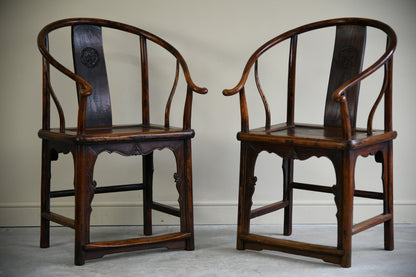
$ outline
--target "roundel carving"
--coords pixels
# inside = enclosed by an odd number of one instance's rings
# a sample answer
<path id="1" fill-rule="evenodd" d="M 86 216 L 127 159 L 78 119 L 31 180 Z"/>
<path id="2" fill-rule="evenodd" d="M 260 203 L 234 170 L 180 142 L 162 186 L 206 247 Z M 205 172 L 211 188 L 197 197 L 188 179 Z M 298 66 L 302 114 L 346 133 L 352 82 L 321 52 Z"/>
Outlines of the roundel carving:
<path id="1" fill-rule="evenodd" d="M 355 66 L 359 61 L 359 52 L 356 48 L 352 47 L 346 47 L 340 51 L 337 58 L 338 64 L 344 68 L 349 68 Z"/>
<path id="2" fill-rule="evenodd" d="M 86 66 L 86 67 L 91 68 L 95 67 L 99 60 L 99 54 L 97 50 L 93 48 L 89 47 L 87 47 L 83 49 L 81 53 L 81 63 Z"/>

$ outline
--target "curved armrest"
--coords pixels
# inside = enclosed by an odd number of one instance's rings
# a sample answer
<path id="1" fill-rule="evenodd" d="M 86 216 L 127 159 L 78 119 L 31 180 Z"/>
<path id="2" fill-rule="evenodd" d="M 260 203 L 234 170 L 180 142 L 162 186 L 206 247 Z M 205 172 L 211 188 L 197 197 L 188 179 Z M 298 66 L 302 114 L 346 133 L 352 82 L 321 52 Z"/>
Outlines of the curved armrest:
<path id="1" fill-rule="evenodd" d="M 41 52 L 46 59 L 55 67 L 69 77 L 84 87 L 82 94 L 86 94 L 91 93 L 91 88 L 87 82 L 66 68 L 58 62 L 48 53 L 47 48 L 42 38 L 45 38 L 49 32 L 62 27 L 75 25 L 80 23 L 102 26 L 110 28 L 122 30 L 134 34 L 145 37 L 165 48 L 167 50 L 176 57 L 183 69 L 186 81 L 193 91 L 202 94 L 207 93 L 207 89 L 199 87 L 192 81 L 187 65 L 181 54 L 169 43 L 161 38 L 153 34 L 139 28 L 129 25 L 108 20 L 92 18 L 72 18 L 70 19 L 63 19 L 49 24 L 42 29 L 38 37 L 38 45 Z"/>
<path id="2" fill-rule="evenodd" d="M 93 90 L 89 83 L 85 81 L 85 80 L 68 69 L 51 56 L 48 50 L 47 43 L 47 35 L 51 30 L 52 25 L 48 25 L 43 28 L 39 34 L 37 39 L 38 47 L 43 57 L 47 62 L 53 66 L 59 71 L 82 86 L 79 92 L 80 95 L 78 113 L 78 124 L 77 130 L 78 134 L 84 133 L 85 129 L 85 119 L 87 103 L 87 97 L 93 94 Z M 63 132 L 66 127 L 61 125 L 65 123 L 63 112 L 61 108 L 58 100 L 52 89 L 49 78 L 49 69 L 47 69 L 47 85 L 49 93 L 52 95 L 55 104 L 59 112 L 59 116 L 62 117 L 60 121 L 61 122 L 60 131 Z"/>
<path id="3" fill-rule="evenodd" d="M 227 89 L 223 90 L 223 95 L 228 96 L 233 95 L 239 92 L 241 92 L 244 86 L 247 79 L 252 66 L 253 66 L 260 56 L 269 49 L 282 42 L 290 38 L 295 37 L 300 34 L 305 32 L 325 26 L 329 24 L 335 24 L 336 22 L 332 20 L 325 20 L 327 21 L 322 21 L 306 25 L 293 29 L 282 34 L 268 41 L 258 48 L 252 55 L 249 59 L 243 71 L 242 77 L 239 82 L 235 87 L 231 89 Z"/>
<path id="4" fill-rule="evenodd" d="M 259 49 L 255 51 L 249 59 L 243 71 L 242 77 L 241 78 L 239 82 L 234 88 L 228 89 L 224 89 L 223 91 L 223 95 L 228 96 L 229 96 L 233 95 L 242 91 L 244 87 L 252 67 L 261 55 L 270 48 L 294 35 L 294 31 L 290 31 L 288 32 L 283 34 L 269 41 L 262 45 Z"/>
<path id="5" fill-rule="evenodd" d="M 195 84 L 192 80 L 190 75 L 189 70 L 186 63 L 180 54 L 178 53 L 181 58 L 182 59 L 178 59 L 178 60 L 181 65 L 182 69 L 184 73 L 185 79 L 187 83 L 191 90 L 197 93 L 202 94 L 206 94 L 208 91 L 208 89 L 204 87 L 200 87 L 196 85 Z"/>
<path id="6" fill-rule="evenodd" d="M 152 34 L 148 38 L 159 44 L 169 51 L 173 55 L 174 55 L 177 60 L 181 66 L 183 71 L 186 82 L 190 89 L 195 92 L 201 94 L 206 94 L 208 91 L 208 89 L 204 87 L 200 87 L 195 84 L 192 79 L 187 65 L 184 59 L 180 53 L 172 46 L 167 42 L 160 38 Z"/>
<path id="7" fill-rule="evenodd" d="M 297 41 L 296 40 L 298 30 L 294 29 L 270 40 L 264 44 L 254 52 L 247 62 L 245 67 L 241 78 L 239 82 L 234 88 L 230 89 L 223 89 L 223 95 L 230 96 L 239 93 L 240 95 L 240 102 L 241 124 L 241 128 L 242 132 L 249 132 L 249 118 L 247 105 L 244 88 L 252 66 L 254 66 L 256 84 L 263 102 L 265 108 L 266 118 L 266 128 L 270 128 L 270 111 L 267 102 L 260 85 L 258 77 L 258 60 L 260 56 L 270 48 L 283 41 L 290 38 L 292 45 L 293 40 Z"/>
<path id="8" fill-rule="evenodd" d="M 369 67 L 365 70 L 363 71 L 355 77 L 345 83 L 334 92 L 332 96 L 335 101 L 339 102 L 343 101 L 344 98 L 345 100 L 345 91 L 352 86 L 356 85 L 363 80 L 379 69 L 382 66 L 390 59 L 391 59 L 395 49 L 395 42 L 394 45 L 385 52 L 382 57 Z"/>
<path id="9" fill-rule="evenodd" d="M 57 28 L 52 28 L 51 23 L 42 29 L 39 34 L 37 40 L 38 47 L 43 57 L 58 70 L 79 84 L 83 87 L 80 91 L 81 96 L 88 96 L 92 94 L 92 87 L 85 80 L 68 69 L 51 56 L 49 52 L 46 44 L 45 39 L 50 31 L 51 31 Z"/>

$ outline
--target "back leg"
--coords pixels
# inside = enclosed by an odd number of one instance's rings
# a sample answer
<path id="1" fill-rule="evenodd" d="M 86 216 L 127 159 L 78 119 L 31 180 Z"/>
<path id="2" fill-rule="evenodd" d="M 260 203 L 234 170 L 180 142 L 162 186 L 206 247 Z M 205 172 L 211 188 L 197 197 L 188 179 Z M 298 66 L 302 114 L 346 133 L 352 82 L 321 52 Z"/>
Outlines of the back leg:
<path id="1" fill-rule="evenodd" d="M 282 167 L 283 171 L 283 179 L 284 177 L 283 186 L 283 199 L 284 201 L 288 201 L 288 205 L 284 210 L 284 235 L 291 235 L 292 231 L 292 219 L 293 197 L 293 191 L 292 187 L 293 179 L 293 159 L 283 159 Z"/>
<path id="2" fill-rule="evenodd" d="M 152 215 L 153 193 L 153 174 L 154 170 L 153 163 L 153 153 L 142 156 L 143 162 L 143 182 L 144 186 L 143 193 L 143 205 L 144 235 L 152 235 Z"/>

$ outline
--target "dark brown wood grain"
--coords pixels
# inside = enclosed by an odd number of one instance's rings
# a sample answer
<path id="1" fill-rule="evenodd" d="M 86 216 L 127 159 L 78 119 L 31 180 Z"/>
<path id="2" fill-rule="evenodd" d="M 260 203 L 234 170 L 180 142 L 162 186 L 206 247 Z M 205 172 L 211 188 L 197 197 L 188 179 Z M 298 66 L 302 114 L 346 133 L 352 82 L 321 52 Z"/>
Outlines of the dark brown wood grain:
<path id="1" fill-rule="evenodd" d="M 102 34 L 101 27 L 92 25 L 77 25 L 72 27 L 72 41 L 73 57 L 75 73 L 89 83 L 94 90 L 92 95 L 87 100 L 86 127 L 112 127 L 112 119 L 110 93 L 108 84 L 106 67 L 104 53 L 102 43 Z M 77 85 L 78 94 L 81 89 L 81 85 Z"/>
<path id="2" fill-rule="evenodd" d="M 192 81 L 186 62 L 178 51 L 164 40 L 142 29 L 116 22 L 101 19 L 79 18 L 70 18 L 51 23 L 42 29 L 38 37 L 38 46 L 42 54 L 43 74 L 43 96 L 42 129 L 37 133 L 42 140 L 41 214 L 41 247 L 46 248 L 50 246 L 50 221 L 75 229 L 75 265 L 82 265 L 87 260 L 101 257 L 107 254 L 143 249 L 158 248 L 176 248 L 194 250 L 191 141 L 195 133 L 191 128 L 192 94 L 196 92 L 202 94 L 207 93 L 207 89 L 196 86 Z M 152 209 L 180 217 L 180 232 L 158 236 L 136 238 L 120 241 L 90 242 L 90 226 L 91 204 L 96 193 L 107 193 L 132 190 L 143 190 L 143 199 L 144 235 L 152 235 Z M 113 125 L 109 89 L 103 47 L 102 28 L 111 28 L 126 32 L 137 37 L 139 49 L 137 61 L 141 67 L 142 103 L 137 103 L 142 109 L 142 123 L 127 125 Z M 148 39 L 169 52 L 176 58 L 176 68 L 175 81 L 165 109 L 165 124 L 154 124 L 150 122 L 147 43 Z M 116 153 L 124 156 L 141 155 L 143 163 L 143 182 L 136 184 L 114 185 L 100 188 L 94 180 L 94 166 L 98 156 L 101 152 Z M 153 201 L 153 151 L 167 149 L 173 152 L 176 163 L 176 172 L 173 176 L 179 196 L 179 209 Z M 69 78 L 75 81 L 79 99 L 77 126 L 69 127 L 65 126 L 65 115 L 50 80 L 50 66 L 55 68 Z M 49 53 L 49 32 L 68 26 L 72 26 L 72 41 L 75 72 L 71 72 Z M 72 154 L 74 161 L 74 189 L 51 191 L 51 162 L 58 159 L 58 154 Z M 170 126 L 169 121 L 170 107 L 178 79 L 179 69 L 182 69 L 187 86 L 186 97 L 183 113 L 183 127 Z M 70 218 L 51 212 L 50 198 L 75 196 L 75 220 Z M 51 98 L 58 111 L 59 127 L 50 127 L 50 113 Z"/>
<path id="3" fill-rule="evenodd" d="M 342 26 L 337 26 L 333 57 L 332 62 L 325 108 L 324 125 L 328 127 L 338 127 L 342 126 L 341 118 L 340 105 L 333 99 L 332 95 L 336 89 L 360 73 L 362 69 L 364 54 L 366 31 L 365 26 L 355 25 L 340 25 Z M 356 117 L 359 93 L 359 84 L 346 90 L 347 99 L 349 111 L 351 128 L 356 128 Z"/>
<path id="4" fill-rule="evenodd" d="M 240 81 L 234 88 L 224 90 L 223 94 L 227 96 L 240 93 L 241 129 L 236 138 L 241 142 L 237 242 L 237 249 L 248 249 L 259 250 L 266 249 L 319 258 L 329 262 L 339 264 L 343 267 L 351 267 L 352 235 L 382 223 L 384 224 L 384 242 L 386 250 L 394 250 L 393 217 L 392 141 L 397 135 L 392 126 L 392 59 L 397 40 L 394 31 L 384 23 L 374 20 L 359 18 L 340 18 L 312 23 L 289 31 L 268 41 L 254 52 L 245 67 Z M 323 125 L 302 124 L 294 122 L 295 110 L 295 93 L 297 41 L 303 33 L 310 32 L 317 29 L 333 27 L 336 35 Z M 333 193 L 337 212 L 336 216 L 338 225 L 337 246 L 332 247 L 274 238 L 251 233 L 250 228 L 250 219 L 284 208 L 284 235 L 291 235 L 292 228 L 293 189 L 298 189 L 328 193 Z M 253 66 L 256 83 L 258 80 L 258 60 L 264 52 L 286 40 L 290 40 L 288 79 L 287 114 L 285 123 L 270 124 L 270 112 L 261 87 L 257 86 L 265 104 L 266 126 L 249 129 L 249 117 L 247 105 L 245 84 Z M 273 153 L 283 158 L 283 197 L 282 201 L 252 210 L 252 199 L 257 181 L 254 175 L 257 157 L 262 150 Z M 328 158 L 334 166 L 337 184 L 331 186 L 294 182 L 294 160 L 305 160 L 314 156 Z M 379 96 L 370 110 L 366 129 L 356 128 L 359 83 L 380 68 L 385 70 L 384 78 Z M 371 155 L 376 157 L 376 162 L 381 163 L 383 171 L 382 177 L 383 187 L 382 192 L 355 190 L 355 180 L 354 176 L 356 161 L 359 156 L 366 157 Z M 362 66 L 367 28 L 375 28 L 385 33 L 387 38 L 386 50 L 379 59 L 363 71 Z M 353 226 L 353 196 L 383 200 L 383 213 Z M 383 96 L 385 104 L 384 114 L 385 126 L 384 130 L 373 130 L 372 125 L 373 116 Z"/>

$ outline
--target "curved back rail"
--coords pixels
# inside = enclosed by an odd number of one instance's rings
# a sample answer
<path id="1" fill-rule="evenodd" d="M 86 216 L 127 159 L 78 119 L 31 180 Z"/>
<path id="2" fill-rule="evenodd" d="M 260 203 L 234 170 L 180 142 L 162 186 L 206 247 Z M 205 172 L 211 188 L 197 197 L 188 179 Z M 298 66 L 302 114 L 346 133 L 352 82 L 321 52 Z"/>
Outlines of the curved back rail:
<path id="1" fill-rule="evenodd" d="M 294 124 L 296 67 L 296 60 L 298 36 L 304 33 L 321 28 L 332 27 L 337 27 L 337 32 L 341 30 L 343 26 L 352 26 L 352 28 L 359 29 L 361 33 L 357 43 L 362 45 L 362 51 L 365 43 L 365 27 L 369 26 L 383 31 L 387 37 L 386 50 L 377 61 L 362 71 L 361 69 L 362 59 L 357 59 L 358 67 L 353 70 L 353 74 L 346 75 L 348 78 L 340 78 L 337 82 L 329 84 L 327 102 L 336 102 L 339 107 L 338 112 L 340 118 L 336 124 L 329 123 L 324 125 L 342 127 L 345 139 L 351 139 L 351 132 L 355 127 L 356 113 L 356 106 L 352 105 L 349 106 L 348 102 L 358 98 L 358 86 L 362 80 L 366 78 L 383 66 L 385 71 L 382 89 L 371 110 L 367 122 L 367 133 L 371 135 L 373 117 L 379 103 L 384 95 L 385 101 L 385 112 L 384 110 L 385 131 L 392 131 L 392 68 L 393 54 L 396 48 L 397 40 L 395 33 L 389 26 L 379 21 L 361 18 L 340 18 L 321 21 L 309 24 L 293 29 L 278 36 L 270 40 L 257 49 L 248 60 L 239 83 L 233 89 L 224 89 L 223 94 L 228 96 L 240 93 L 241 125 L 241 132 L 248 132 L 249 128 L 249 119 L 244 87 L 251 69 L 254 64 L 254 72 L 256 84 L 265 107 L 266 118 L 265 129 L 270 128 L 270 111 L 267 102 L 260 85 L 258 77 L 258 60 L 262 54 L 271 48 L 284 41 L 290 39 L 288 74 L 287 120 L 286 121 L 287 126 L 291 126 Z M 361 51 L 357 56 L 363 56 Z M 348 94 L 354 94 L 349 97 Z M 352 110 L 352 117 L 350 114 Z"/>
<path id="2" fill-rule="evenodd" d="M 39 49 L 43 57 L 43 118 L 42 127 L 45 131 L 50 129 L 50 98 L 51 96 L 58 112 L 61 133 L 65 131 L 65 119 L 63 111 L 50 82 L 50 65 L 54 66 L 57 70 L 76 82 L 78 91 L 79 103 L 77 125 L 77 134 L 84 134 L 87 127 L 106 126 L 111 125 L 111 106 L 109 102 L 109 96 L 107 102 L 104 106 L 106 120 L 102 123 L 96 123 L 88 119 L 91 105 L 94 93 L 100 94 L 96 90 L 101 89 L 105 94 L 109 87 L 104 84 L 104 88 L 99 84 L 96 89 L 89 81 L 88 72 L 84 73 L 77 69 L 79 62 L 74 61 L 76 74 L 61 64 L 49 53 L 48 36 L 50 32 L 63 27 L 71 27 L 73 34 L 73 45 L 77 45 L 77 35 L 83 36 L 85 33 L 77 32 L 78 29 L 83 29 L 87 25 L 87 33 L 91 33 L 91 29 L 95 29 L 95 40 L 101 40 L 101 28 L 104 27 L 115 29 L 133 34 L 139 36 L 140 40 L 140 51 L 142 75 L 142 124 L 145 125 L 149 124 L 149 95 L 147 57 L 147 39 L 162 47 L 172 54 L 176 60 L 176 71 L 173 86 L 165 108 L 165 126 L 169 127 L 170 108 L 172 100 L 177 84 L 179 76 L 179 68 L 182 68 L 187 86 L 187 91 L 184 110 L 183 125 L 183 129 L 191 129 L 191 118 L 192 92 L 203 94 L 207 93 L 207 89 L 199 87 L 192 81 L 187 64 L 182 56 L 174 47 L 164 40 L 146 31 L 133 26 L 108 20 L 89 18 L 69 18 L 50 23 L 41 30 L 37 40 Z M 89 48 L 84 44 L 82 48 L 74 46 L 74 53 Z M 103 69 L 105 72 L 105 66 L 103 62 Z"/>

